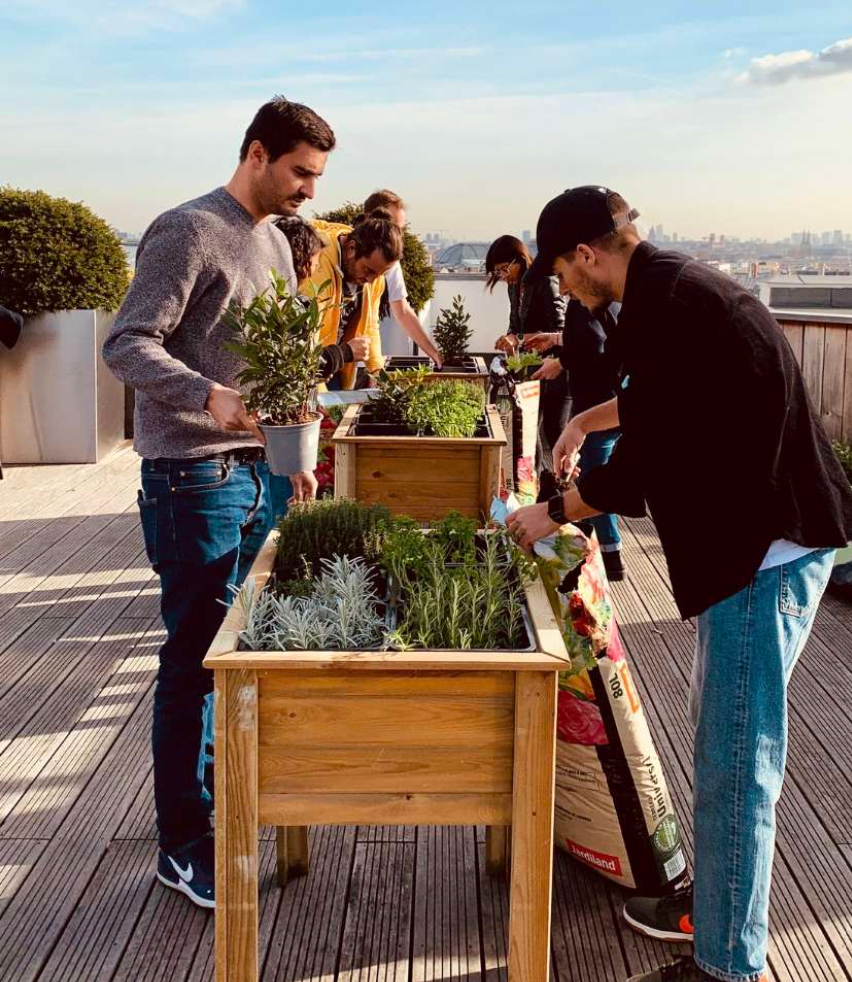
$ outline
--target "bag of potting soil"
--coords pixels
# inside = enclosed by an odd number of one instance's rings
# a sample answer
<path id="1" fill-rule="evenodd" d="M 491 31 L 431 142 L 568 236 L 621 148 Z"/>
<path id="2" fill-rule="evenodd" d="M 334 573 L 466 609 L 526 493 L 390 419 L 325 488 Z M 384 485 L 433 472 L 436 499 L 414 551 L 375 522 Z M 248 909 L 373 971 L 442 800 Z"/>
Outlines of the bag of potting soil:
<path id="1" fill-rule="evenodd" d="M 534 503 L 537 499 L 539 487 L 535 468 L 539 421 L 540 381 L 516 382 L 500 364 L 499 371 L 492 361 L 491 373 L 492 387 L 488 402 L 500 405 L 501 401 L 508 402 L 510 407 L 511 485 L 519 503 L 523 505 Z"/>
<path id="2" fill-rule="evenodd" d="M 686 875 L 686 863 L 679 824 L 618 632 L 597 538 L 586 538 L 576 527 L 567 524 L 554 536 L 535 544 L 537 561 L 571 661 L 571 669 L 560 672 L 557 712 L 555 831 L 558 845 L 576 858 L 618 884 L 653 896 L 673 889 Z"/>

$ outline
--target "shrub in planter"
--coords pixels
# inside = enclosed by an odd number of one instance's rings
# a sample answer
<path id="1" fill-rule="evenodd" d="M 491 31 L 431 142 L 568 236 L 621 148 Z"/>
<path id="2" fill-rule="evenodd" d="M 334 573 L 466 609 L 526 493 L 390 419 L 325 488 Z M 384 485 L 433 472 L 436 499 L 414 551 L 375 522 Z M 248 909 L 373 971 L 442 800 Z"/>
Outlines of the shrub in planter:
<path id="1" fill-rule="evenodd" d="M 434 275 L 430 256 L 422 241 L 407 226 L 403 231 L 403 255 L 400 261 L 403 277 L 408 293 L 408 302 L 415 312 L 419 313 L 434 295 Z M 362 206 L 351 202 L 347 202 L 338 208 L 327 211 L 315 217 L 325 221 L 351 225 L 362 212 Z M 390 316 L 389 306 L 386 293 L 380 310 L 380 317 Z"/>
<path id="2" fill-rule="evenodd" d="M 485 409 L 485 390 L 457 381 L 443 380 L 432 382 L 428 380 L 429 373 L 425 368 L 399 372 L 380 372 L 377 379 L 378 397 L 369 403 L 362 412 L 372 423 L 387 424 L 410 429 L 414 434 L 453 438 L 474 437 Z"/>
<path id="3" fill-rule="evenodd" d="M 468 345 L 473 332 L 469 326 L 470 314 L 465 311 L 461 294 L 453 297 L 452 308 L 442 308 L 433 330 L 433 338 L 441 354 L 442 360 L 445 367 L 460 366 L 468 351 Z"/>
<path id="4" fill-rule="evenodd" d="M 270 271 L 270 288 L 255 297 L 245 309 L 234 303 L 222 319 L 235 335 L 227 347 L 246 361 L 246 366 L 237 376 L 239 383 L 247 388 L 245 400 L 248 411 L 257 413 L 266 442 L 267 456 L 272 472 L 284 476 L 304 471 L 312 471 L 316 468 L 321 417 L 316 404 L 316 387 L 322 348 L 319 342 L 320 309 L 317 299 L 325 284 L 308 300 L 290 295 L 286 281 L 274 271 Z"/>
<path id="5" fill-rule="evenodd" d="M 111 311 L 119 308 L 128 287 L 129 271 L 125 253 L 115 232 L 82 203 L 52 197 L 42 191 L 29 191 L 3 187 L 0 191 L 0 304 L 28 316 L 50 311 L 89 309 Z"/>

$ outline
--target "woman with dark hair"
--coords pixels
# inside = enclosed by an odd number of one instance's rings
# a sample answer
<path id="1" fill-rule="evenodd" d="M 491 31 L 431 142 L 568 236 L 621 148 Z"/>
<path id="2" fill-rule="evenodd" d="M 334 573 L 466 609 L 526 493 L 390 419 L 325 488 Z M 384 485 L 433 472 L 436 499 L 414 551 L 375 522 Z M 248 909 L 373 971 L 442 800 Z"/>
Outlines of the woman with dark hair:
<path id="1" fill-rule="evenodd" d="M 508 331 L 496 340 L 495 348 L 512 354 L 522 346 L 525 335 L 554 335 L 554 345 L 559 344 L 564 326 L 566 302 L 560 294 L 557 277 L 531 274 L 532 258 L 525 244 L 514 236 L 503 234 L 492 243 L 486 256 L 486 286 L 491 292 L 499 281 L 507 283 L 510 307 Z M 537 465 L 539 471 L 552 471 L 552 449 L 559 437 L 570 414 L 571 403 L 568 375 L 557 360 L 558 369 L 545 375 L 540 370 L 534 377 L 541 379 L 539 446 Z"/>

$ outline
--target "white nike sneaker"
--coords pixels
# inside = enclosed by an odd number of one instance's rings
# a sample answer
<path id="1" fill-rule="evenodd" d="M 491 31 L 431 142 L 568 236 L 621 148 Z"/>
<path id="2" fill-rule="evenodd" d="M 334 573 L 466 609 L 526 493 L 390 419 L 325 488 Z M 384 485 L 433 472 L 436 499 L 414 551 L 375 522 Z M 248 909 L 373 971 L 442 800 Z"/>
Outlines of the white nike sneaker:
<path id="1" fill-rule="evenodd" d="M 213 834 L 208 834 L 193 844 L 173 853 L 159 852 L 157 879 L 166 886 L 184 893 L 194 904 L 207 909 L 215 909 L 215 842 Z"/>

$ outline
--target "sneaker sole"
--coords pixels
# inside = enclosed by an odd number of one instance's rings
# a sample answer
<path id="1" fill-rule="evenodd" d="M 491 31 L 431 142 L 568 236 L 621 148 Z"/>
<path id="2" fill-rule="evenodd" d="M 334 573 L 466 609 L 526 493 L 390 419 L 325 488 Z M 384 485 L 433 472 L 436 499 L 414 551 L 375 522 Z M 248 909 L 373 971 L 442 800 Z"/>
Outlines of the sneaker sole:
<path id="1" fill-rule="evenodd" d="M 692 935 L 683 934 L 682 932 L 668 932 L 655 929 L 633 919 L 626 911 L 622 911 L 622 916 L 629 927 L 638 933 L 654 940 L 662 941 L 672 943 L 687 944 L 691 944 L 695 941 Z"/>
<path id="2" fill-rule="evenodd" d="M 160 883 L 169 888 L 186 895 L 191 902 L 200 907 L 206 909 L 215 909 L 215 900 L 207 900 L 194 893 L 189 886 L 182 880 L 176 883 L 167 879 L 157 871 L 156 878 Z"/>

